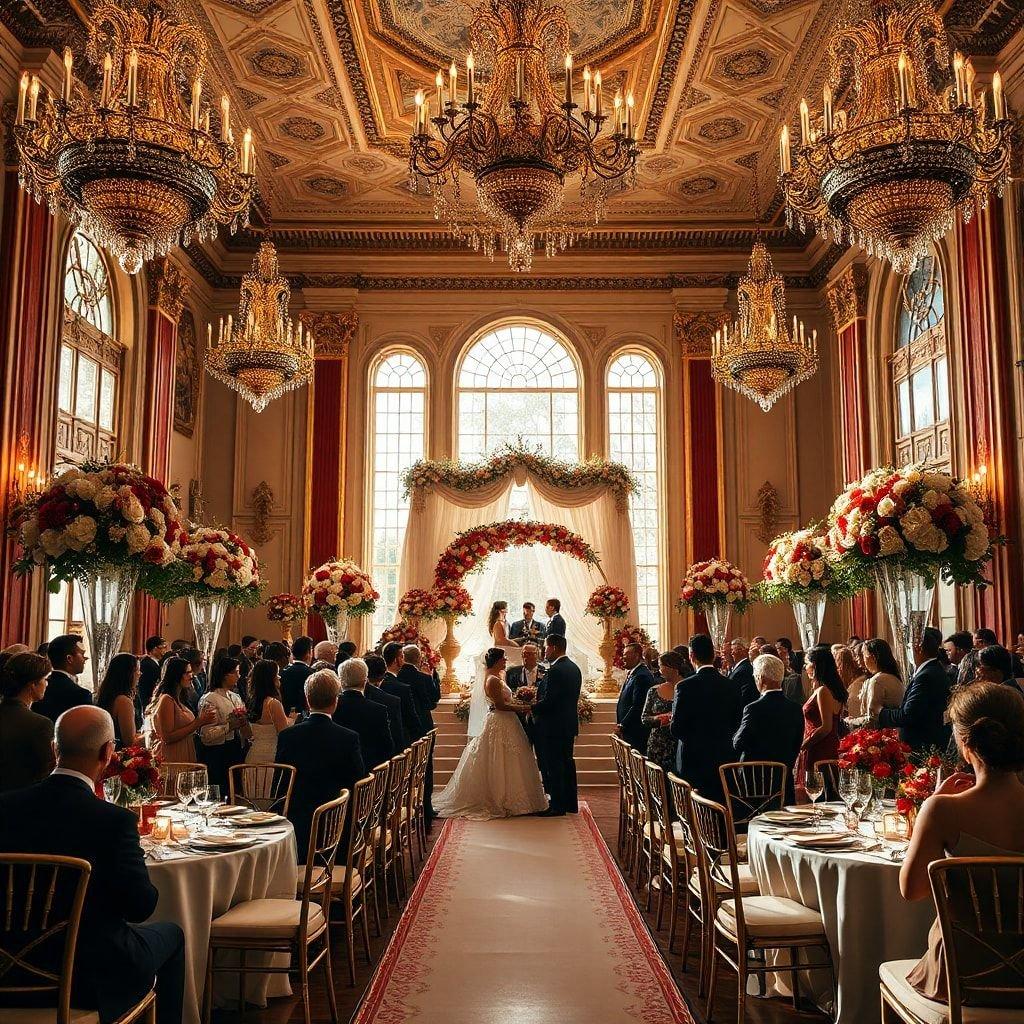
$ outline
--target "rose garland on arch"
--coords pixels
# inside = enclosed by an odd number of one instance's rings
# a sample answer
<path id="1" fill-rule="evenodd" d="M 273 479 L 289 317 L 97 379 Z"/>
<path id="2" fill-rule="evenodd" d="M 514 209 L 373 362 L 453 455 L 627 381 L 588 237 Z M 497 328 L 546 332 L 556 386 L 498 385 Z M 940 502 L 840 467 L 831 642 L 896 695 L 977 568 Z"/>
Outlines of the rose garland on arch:
<path id="1" fill-rule="evenodd" d="M 435 567 L 435 586 L 439 587 L 447 583 L 460 581 L 467 575 L 479 570 L 490 555 L 508 550 L 509 548 L 542 544 L 588 565 L 600 565 L 599 556 L 583 538 L 562 526 L 531 521 L 510 520 L 469 529 L 458 534 L 441 555 Z"/>

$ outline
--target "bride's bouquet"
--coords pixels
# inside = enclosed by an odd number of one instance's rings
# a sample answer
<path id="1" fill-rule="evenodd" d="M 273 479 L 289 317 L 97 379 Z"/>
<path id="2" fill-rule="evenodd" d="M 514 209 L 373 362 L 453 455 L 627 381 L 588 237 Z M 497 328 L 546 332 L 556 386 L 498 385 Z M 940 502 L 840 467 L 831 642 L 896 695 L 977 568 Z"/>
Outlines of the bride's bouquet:
<path id="1" fill-rule="evenodd" d="M 524 685 L 517 688 L 514 693 L 515 700 L 521 703 L 528 704 L 532 704 L 536 701 L 538 694 L 536 687 Z"/>

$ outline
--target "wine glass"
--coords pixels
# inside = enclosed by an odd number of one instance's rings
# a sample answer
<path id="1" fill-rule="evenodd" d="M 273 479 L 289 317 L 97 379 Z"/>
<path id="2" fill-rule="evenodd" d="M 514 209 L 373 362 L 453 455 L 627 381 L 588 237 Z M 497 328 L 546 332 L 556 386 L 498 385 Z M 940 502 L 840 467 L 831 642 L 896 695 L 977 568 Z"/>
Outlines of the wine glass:
<path id="1" fill-rule="evenodd" d="M 122 779 L 118 776 L 113 776 L 103 781 L 103 786 L 104 796 L 107 802 L 116 803 L 119 801 L 122 790 Z"/>
<path id="2" fill-rule="evenodd" d="M 175 780 L 175 791 L 180 805 L 187 816 L 189 803 L 190 803 L 195 787 L 195 772 L 189 771 L 183 771 L 178 773 Z"/>
<path id="3" fill-rule="evenodd" d="M 207 828 L 209 824 L 209 817 L 208 812 L 209 806 L 209 788 L 208 784 L 204 784 L 202 779 L 196 779 L 194 783 L 193 795 L 198 811 L 203 815 Z"/>
<path id="4" fill-rule="evenodd" d="M 206 795 L 205 800 L 207 825 L 209 825 L 210 814 L 218 808 L 222 802 L 221 791 L 218 784 L 208 784 L 205 789 Z"/>
<path id="5" fill-rule="evenodd" d="M 806 774 L 805 781 L 805 790 L 814 807 L 814 818 L 816 825 L 820 820 L 821 815 L 816 803 L 818 799 L 824 791 L 824 778 L 821 772 L 816 769 L 809 769 Z"/>
<path id="6" fill-rule="evenodd" d="M 838 791 L 846 807 L 846 824 L 853 831 L 856 827 L 857 817 L 854 809 L 858 798 L 858 774 L 855 770 L 847 769 L 842 769 L 839 774 Z M 854 824 L 850 825 L 852 820 Z"/>

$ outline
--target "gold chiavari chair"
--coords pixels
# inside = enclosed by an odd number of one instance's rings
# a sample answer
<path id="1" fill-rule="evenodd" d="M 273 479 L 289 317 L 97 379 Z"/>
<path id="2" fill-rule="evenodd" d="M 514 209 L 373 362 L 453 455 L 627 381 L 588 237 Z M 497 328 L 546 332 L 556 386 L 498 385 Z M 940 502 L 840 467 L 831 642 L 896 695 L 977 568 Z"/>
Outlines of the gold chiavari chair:
<path id="1" fill-rule="evenodd" d="M 768 761 L 746 761 L 723 764 L 719 769 L 727 808 L 734 828 L 738 853 L 742 860 L 746 859 L 746 831 L 751 819 L 766 812 L 780 810 L 784 806 L 788 768 L 784 763 Z"/>
<path id="2" fill-rule="evenodd" d="M 71 1008 L 73 966 L 84 901 L 91 872 L 89 862 L 76 858 L 35 854 L 0 853 L 0 993 L 4 1007 L 0 1012 L 4 1024 L 75 1024 L 98 1021 L 97 1014 Z M 130 1024 L 135 1021 L 155 1022 L 155 996 L 152 991 L 120 1017 L 115 1024 Z M 32 1000 L 34 1007 L 19 1008 L 6 1004 Z M 37 1004 L 45 1001 L 53 1003 L 45 1008 Z"/>
<path id="3" fill-rule="evenodd" d="M 669 789 L 679 819 L 678 824 L 676 850 L 684 862 L 680 867 L 685 873 L 685 884 L 676 887 L 683 904 L 684 914 L 684 926 L 682 956 L 682 971 L 686 970 L 691 935 L 694 923 L 700 931 L 699 995 L 705 995 L 705 981 L 708 958 L 705 951 L 706 946 L 707 924 L 699 871 L 700 856 L 692 823 L 691 784 L 669 772 L 668 777 Z M 674 938 L 675 918 L 670 921 L 670 952 Z"/>
<path id="4" fill-rule="evenodd" d="M 310 1024 L 309 975 L 319 966 L 323 967 L 332 1022 L 338 1022 L 330 953 L 329 917 L 336 855 L 344 827 L 349 790 L 343 790 L 338 798 L 322 805 L 314 811 L 305 863 L 297 869 L 297 899 L 257 899 L 237 904 L 212 921 L 204 993 L 203 1022 L 208 1024 L 211 1018 L 214 974 L 237 973 L 239 1010 L 244 1011 L 245 980 L 248 973 L 291 973 L 297 969 L 305 1024 Z M 238 954 L 238 962 L 216 965 L 218 950 L 229 950 Z M 262 953 L 260 966 L 247 969 L 246 958 L 249 952 Z M 289 964 L 276 965 L 265 954 L 289 954 Z"/>
<path id="5" fill-rule="evenodd" d="M 390 769 L 390 762 L 384 762 L 370 771 L 374 781 L 371 818 L 372 828 L 368 844 L 366 863 L 364 869 L 367 885 L 373 897 L 375 937 L 381 936 L 381 922 L 378 891 L 378 883 L 383 874 L 383 851 L 387 833 L 384 821 L 384 814 Z"/>
<path id="6" fill-rule="evenodd" d="M 240 764 L 231 766 L 229 770 L 229 796 L 231 804 L 245 805 L 257 810 L 273 812 L 287 817 L 297 771 L 293 766 L 275 763 L 260 764 Z"/>
<path id="7" fill-rule="evenodd" d="M 645 765 L 651 812 L 652 858 L 657 852 L 657 857 L 652 866 L 654 876 L 652 882 L 658 889 L 657 929 L 661 930 L 667 896 L 670 908 L 676 906 L 678 855 L 676 834 L 673 830 L 665 771 L 661 766 L 646 760 Z M 648 893 L 648 912 L 650 900 L 650 887 Z"/>
<path id="8" fill-rule="evenodd" d="M 384 846 L 382 855 L 385 903 L 385 912 L 389 913 L 391 894 L 393 890 L 395 906 L 399 907 L 406 894 L 406 878 L 398 835 L 402 806 L 401 802 L 404 786 L 404 778 L 411 765 L 412 753 L 409 747 L 391 759 L 384 813 Z"/>
<path id="9" fill-rule="evenodd" d="M 408 749 L 409 754 L 402 777 L 399 798 L 398 818 L 393 832 L 397 853 L 401 861 L 403 885 L 406 877 L 406 855 L 408 855 L 408 877 L 410 884 L 415 880 L 416 870 L 413 845 L 410 806 L 415 777 L 423 748 L 423 740 L 415 740 Z"/>
<path id="10" fill-rule="evenodd" d="M 948 1003 L 928 999 L 911 986 L 906 977 L 916 960 L 885 962 L 880 967 L 882 1024 L 1021 1024 L 1024 1020 L 1024 857 L 963 857 L 933 861 L 929 866 L 929 877 L 938 917 L 948 989 Z"/>
<path id="11" fill-rule="evenodd" d="M 694 828 L 702 855 L 703 897 L 707 908 L 714 907 L 711 930 L 707 1017 L 712 1019 L 716 987 L 716 968 L 721 958 L 738 974 L 737 1024 L 744 1024 L 747 978 L 751 973 L 762 979 L 766 973 L 790 974 L 793 980 L 793 1000 L 795 1009 L 799 1001 L 798 976 L 801 970 L 828 969 L 832 975 L 834 990 L 835 978 L 830 951 L 821 915 L 795 901 L 781 897 L 745 894 L 744 869 L 749 870 L 739 859 L 726 807 L 692 793 L 691 804 Z M 822 950 L 823 958 L 800 964 L 800 950 Z M 767 951 L 789 953 L 788 965 L 776 956 L 769 965 Z M 759 958 L 752 964 L 751 955 Z"/>
<path id="12" fill-rule="evenodd" d="M 206 772 L 206 765 L 198 762 L 164 762 L 160 769 L 160 790 L 159 795 L 163 797 L 177 797 L 176 788 L 177 776 L 185 772 L 198 771 Z"/>
<path id="13" fill-rule="evenodd" d="M 414 757 L 408 797 L 405 812 L 405 824 L 408 834 L 410 862 L 413 867 L 413 877 L 415 877 L 415 866 L 417 858 L 421 864 L 425 858 L 426 844 L 424 801 L 426 775 L 431 744 L 431 738 L 429 734 L 413 743 Z"/>
<path id="14" fill-rule="evenodd" d="M 637 750 L 631 749 L 629 753 L 631 778 L 636 809 L 636 834 L 634 846 L 634 865 L 633 882 L 638 894 L 645 883 L 648 887 L 648 910 L 650 897 L 650 886 L 656 863 L 652 856 L 651 844 L 652 830 L 651 811 L 644 756 Z"/>
<path id="15" fill-rule="evenodd" d="M 424 736 L 424 747 L 419 774 L 415 824 L 418 852 L 421 864 L 425 862 L 428 845 L 428 824 L 425 807 L 426 785 L 426 778 L 436 742 L 437 731 L 435 727 Z"/>
<path id="16" fill-rule="evenodd" d="M 619 822 L 617 851 L 620 860 L 623 864 L 628 874 L 631 870 L 629 855 L 633 845 L 635 816 L 628 754 L 630 749 L 628 744 L 613 734 L 611 739 L 619 787 Z"/>

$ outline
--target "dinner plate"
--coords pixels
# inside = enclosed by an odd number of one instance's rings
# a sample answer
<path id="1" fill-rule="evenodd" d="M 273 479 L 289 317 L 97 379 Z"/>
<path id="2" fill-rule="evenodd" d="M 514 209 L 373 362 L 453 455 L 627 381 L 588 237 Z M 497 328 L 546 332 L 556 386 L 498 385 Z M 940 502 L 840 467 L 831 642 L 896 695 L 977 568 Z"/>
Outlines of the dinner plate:
<path id="1" fill-rule="evenodd" d="M 204 836 L 195 836 L 189 841 L 189 845 L 197 849 L 224 850 L 248 847 L 254 844 L 257 840 L 247 836 L 214 836 L 210 835 Z"/>
<path id="2" fill-rule="evenodd" d="M 231 824 L 242 827 L 262 827 L 280 823 L 286 820 L 285 816 L 270 812 L 249 812 L 245 814 L 236 816 L 231 819 Z"/>
<path id="3" fill-rule="evenodd" d="M 829 834 L 825 833 L 814 836 L 799 836 L 789 837 L 788 841 L 800 847 L 823 849 L 834 849 L 838 850 L 863 848 L 867 844 L 863 837 L 853 835 Z"/>
<path id="4" fill-rule="evenodd" d="M 793 824 L 799 824 L 813 820 L 815 816 L 811 813 L 804 813 L 785 811 L 770 811 L 758 816 L 758 819 L 769 823 L 786 825 Z"/>
<path id="5" fill-rule="evenodd" d="M 212 816 L 221 817 L 227 817 L 249 813 L 246 807 L 238 805 L 229 805 L 215 809 Z"/>

